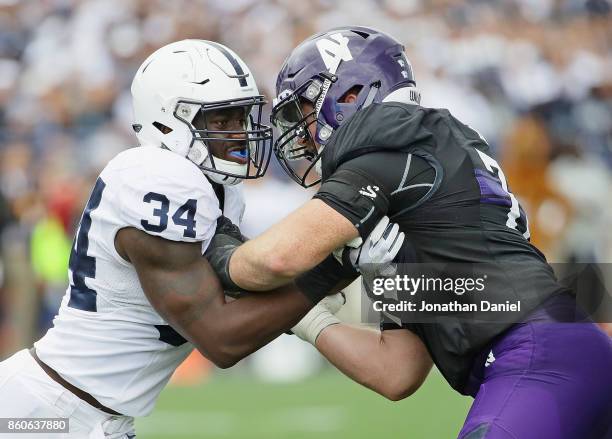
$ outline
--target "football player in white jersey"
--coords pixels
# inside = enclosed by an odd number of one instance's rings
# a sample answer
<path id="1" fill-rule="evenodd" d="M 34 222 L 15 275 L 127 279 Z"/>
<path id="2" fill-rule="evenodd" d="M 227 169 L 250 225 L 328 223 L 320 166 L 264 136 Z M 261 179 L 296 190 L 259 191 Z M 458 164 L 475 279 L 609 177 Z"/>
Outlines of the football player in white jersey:
<path id="1" fill-rule="evenodd" d="M 318 279 L 316 294 L 294 284 L 232 301 L 226 299 L 218 280 L 203 254 L 214 235 L 219 217 L 239 225 L 245 207 L 238 182 L 263 175 L 269 162 L 271 130 L 260 122 L 264 101 L 247 66 L 233 51 L 217 43 L 200 40 L 186 40 L 167 45 L 151 55 L 138 70 L 132 84 L 136 134 L 141 145 L 118 154 L 99 175 L 83 213 L 70 256 L 69 285 L 52 329 L 29 350 L 22 350 L 0 364 L 0 418 L 69 418 L 70 434 L 56 437 L 127 438 L 134 436 L 133 417 L 150 414 L 160 392 L 178 366 L 195 347 L 219 367 L 227 368 L 295 325 L 325 294 Z M 303 323 L 312 332 L 318 326 L 316 308 Z"/>

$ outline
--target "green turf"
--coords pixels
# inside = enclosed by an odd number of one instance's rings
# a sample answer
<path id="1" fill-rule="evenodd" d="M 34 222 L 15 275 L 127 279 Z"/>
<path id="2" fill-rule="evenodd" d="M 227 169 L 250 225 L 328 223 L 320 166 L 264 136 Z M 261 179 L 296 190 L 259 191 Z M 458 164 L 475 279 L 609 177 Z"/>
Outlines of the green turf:
<path id="1" fill-rule="evenodd" d="M 432 371 L 427 381 L 415 395 L 400 402 L 393 403 L 354 383 L 334 370 L 326 370 L 319 375 L 302 382 L 291 384 L 274 384 L 264 383 L 239 375 L 218 374 L 205 385 L 194 387 L 170 387 L 164 390 L 152 415 L 136 421 L 138 439 L 182 438 L 283 439 L 329 438 L 340 439 L 406 438 L 441 439 L 456 437 L 472 400 L 455 394 L 436 371 Z"/>

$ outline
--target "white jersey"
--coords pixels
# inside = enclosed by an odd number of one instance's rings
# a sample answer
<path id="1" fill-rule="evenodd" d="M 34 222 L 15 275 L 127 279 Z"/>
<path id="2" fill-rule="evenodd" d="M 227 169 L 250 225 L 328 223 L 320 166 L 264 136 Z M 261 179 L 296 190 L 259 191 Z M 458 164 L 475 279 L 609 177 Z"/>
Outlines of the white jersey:
<path id="1" fill-rule="evenodd" d="M 53 327 L 35 345 L 39 357 L 70 383 L 94 396 L 100 403 L 124 415 L 141 416 L 151 413 L 156 399 L 176 368 L 193 349 L 152 307 L 141 287 L 134 267 L 117 253 L 114 244 L 115 235 L 123 227 L 135 227 L 147 233 L 175 241 L 202 242 L 202 252 L 206 249 L 214 233 L 217 219 L 221 214 L 219 202 L 209 181 L 192 162 L 170 151 L 159 148 L 142 146 L 124 151 L 109 162 L 98 178 L 82 216 L 70 257 L 69 285 Z M 238 186 L 225 186 L 224 214 L 238 225 L 245 210 L 241 190 Z"/>

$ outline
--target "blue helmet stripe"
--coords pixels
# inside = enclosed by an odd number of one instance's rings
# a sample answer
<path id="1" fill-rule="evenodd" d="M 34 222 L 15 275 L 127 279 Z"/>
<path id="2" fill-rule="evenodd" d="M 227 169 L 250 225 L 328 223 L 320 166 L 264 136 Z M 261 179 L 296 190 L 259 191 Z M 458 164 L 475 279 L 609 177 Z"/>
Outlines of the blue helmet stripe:
<path id="1" fill-rule="evenodd" d="M 206 41 L 206 43 L 210 44 L 221 52 L 228 60 L 231 64 L 235 70 L 236 76 L 239 81 L 240 86 L 243 87 L 247 86 L 246 77 L 249 75 L 245 73 L 237 59 L 233 57 L 231 53 L 224 47 L 221 45 L 211 41 Z"/>

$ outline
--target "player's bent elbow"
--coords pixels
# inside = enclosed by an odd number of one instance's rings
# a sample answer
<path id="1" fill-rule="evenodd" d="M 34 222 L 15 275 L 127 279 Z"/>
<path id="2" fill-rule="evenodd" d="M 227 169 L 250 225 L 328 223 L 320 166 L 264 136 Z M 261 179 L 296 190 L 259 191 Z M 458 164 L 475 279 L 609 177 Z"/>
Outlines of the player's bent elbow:
<path id="1" fill-rule="evenodd" d="M 227 369 L 233 366 L 243 358 L 239 357 L 226 352 L 218 347 L 204 349 L 201 345 L 198 349 L 204 357 L 205 357 L 214 364 L 217 368 L 222 369 Z"/>
<path id="2" fill-rule="evenodd" d="M 218 353 L 218 361 L 215 363 L 219 368 L 224 369 L 230 368 L 236 364 L 246 356 L 246 354 L 242 354 L 224 346 L 219 346 Z"/>
<path id="3" fill-rule="evenodd" d="M 393 374 L 388 374 L 380 383 L 375 390 L 380 394 L 391 401 L 400 401 L 414 394 L 420 387 L 423 383 L 429 371 L 429 368 L 423 367 L 418 370 L 414 370 L 402 373 L 399 371 Z"/>
<path id="4" fill-rule="evenodd" d="M 407 397 L 409 395 L 404 395 L 400 393 L 390 392 L 379 392 L 381 395 L 387 399 L 392 402 L 397 402 Z"/>
<path id="5" fill-rule="evenodd" d="M 373 389 L 382 396 L 391 401 L 396 402 L 404 399 L 410 396 L 416 392 L 422 383 L 422 381 L 418 382 L 407 382 L 403 383 L 396 380 L 386 380 L 385 382 L 381 383 L 377 386 L 372 386 Z"/>
<path id="6" fill-rule="evenodd" d="M 209 360 L 213 362 L 219 369 L 227 369 L 233 366 L 253 351 L 247 346 L 237 345 L 226 338 L 224 333 L 215 333 L 214 330 L 210 332 L 210 339 L 214 340 L 214 344 L 208 347 L 207 351 Z"/>
<path id="7" fill-rule="evenodd" d="M 209 358 L 217 368 L 222 369 L 228 369 L 235 365 L 239 360 L 239 359 L 232 358 L 228 357 L 217 357 L 213 359 Z"/>
<path id="8" fill-rule="evenodd" d="M 263 260 L 264 270 L 274 277 L 277 278 L 283 278 L 290 279 L 294 278 L 300 274 L 300 272 L 293 262 L 293 258 L 283 256 L 276 254 L 270 254 Z"/>
<path id="9" fill-rule="evenodd" d="M 395 402 L 402 400 L 410 396 L 416 392 L 420 386 L 420 382 L 418 385 L 412 385 L 404 387 L 399 387 L 384 389 L 380 389 L 379 392 L 380 394 L 389 400 Z"/>

